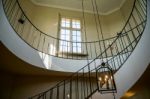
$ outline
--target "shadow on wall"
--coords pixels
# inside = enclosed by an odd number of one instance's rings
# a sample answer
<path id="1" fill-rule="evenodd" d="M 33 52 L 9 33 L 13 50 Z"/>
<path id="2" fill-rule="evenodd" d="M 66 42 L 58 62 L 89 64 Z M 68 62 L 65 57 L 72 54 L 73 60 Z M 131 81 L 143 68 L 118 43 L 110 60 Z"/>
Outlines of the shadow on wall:
<path id="1" fill-rule="evenodd" d="M 150 91 L 150 84 L 149 86 L 150 82 L 150 77 L 149 79 L 150 71 L 150 63 L 146 70 L 142 76 L 130 90 L 129 88 L 129 92 L 128 90 L 121 99 L 150 99 L 150 93 L 149 95 Z"/>

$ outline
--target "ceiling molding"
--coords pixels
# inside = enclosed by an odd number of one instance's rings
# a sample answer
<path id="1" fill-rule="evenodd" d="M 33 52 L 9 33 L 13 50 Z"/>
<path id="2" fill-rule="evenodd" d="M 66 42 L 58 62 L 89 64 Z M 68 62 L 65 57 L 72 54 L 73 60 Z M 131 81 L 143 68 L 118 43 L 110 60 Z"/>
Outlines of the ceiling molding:
<path id="1" fill-rule="evenodd" d="M 79 9 L 73 8 L 61 6 L 56 5 L 44 4 L 39 3 L 34 0 L 31 0 L 31 1 L 34 5 L 48 7 L 55 8 L 67 10 L 74 11 L 83 12 Z M 120 10 L 120 9 L 124 4 L 126 0 L 122 0 L 122 1 L 119 6 L 112 10 L 108 11 L 105 13 L 99 12 L 99 15 L 107 15 L 112 14 L 112 13 L 117 11 Z M 85 10 L 86 13 L 90 13 L 93 14 L 93 11 L 87 10 Z"/>

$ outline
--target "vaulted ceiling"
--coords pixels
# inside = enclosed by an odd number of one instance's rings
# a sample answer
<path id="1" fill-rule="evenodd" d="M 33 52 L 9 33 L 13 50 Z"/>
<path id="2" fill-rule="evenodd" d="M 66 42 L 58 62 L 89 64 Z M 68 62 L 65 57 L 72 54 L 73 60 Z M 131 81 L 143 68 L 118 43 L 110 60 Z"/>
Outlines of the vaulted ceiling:
<path id="1" fill-rule="evenodd" d="M 72 10 L 78 11 L 82 11 L 82 0 L 31 0 L 34 4 L 42 6 L 43 6 L 58 8 Z M 107 15 L 121 8 L 124 3 L 127 0 L 96 0 L 96 3 L 97 4 L 99 13 L 103 15 Z M 85 11 L 88 12 L 93 12 L 92 2 L 92 0 L 83 0 L 84 4 Z M 93 0 L 94 3 L 95 1 L 95 0 Z"/>

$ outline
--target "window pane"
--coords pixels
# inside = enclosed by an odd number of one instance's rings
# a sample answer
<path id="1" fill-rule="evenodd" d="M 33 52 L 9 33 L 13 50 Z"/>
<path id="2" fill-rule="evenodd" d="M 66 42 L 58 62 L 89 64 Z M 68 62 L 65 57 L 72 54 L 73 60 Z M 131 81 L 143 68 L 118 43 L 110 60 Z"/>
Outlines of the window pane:
<path id="1" fill-rule="evenodd" d="M 70 23 L 66 23 L 65 26 L 66 27 L 70 27 Z"/>
<path id="2" fill-rule="evenodd" d="M 69 35 L 66 35 L 66 39 L 65 40 L 69 41 L 70 40 Z"/>
<path id="3" fill-rule="evenodd" d="M 75 32 L 77 33 L 77 36 L 81 36 L 81 32 L 79 31 Z"/>
<path id="4" fill-rule="evenodd" d="M 77 42 L 81 42 L 81 38 L 79 37 L 77 37 L 76 40 Z"/>
<path id="5" fill-rule="evenodd" d="M 59 50 L 62 51 L 62 46 L 60 46 Z"/>
<path id="6" fill-rule="evenodd" d="M 61 33 L 60 38 L 64 40 L 70 40 L 70 30 L 61 29 Z"/>
<path id="7" fill-rule="evenodd" d="M 74 24 L 72 24 L 72 28 L 80 29 L 80 25 Z"/>
<path id="8" fill-rule="evenodd" d="M 70 31 L 71 30 L 65 30 L 66 35 L 68 35 L 69 37 Z"/>
<path id="9" fill-rule="evenodd" d="M 80 52 L 81 54 L 81 48 L 79 46 L 77 50 L 79 54 Z"/>
<path id="10" fill-rule="evenodd" d="M 70 49 L 66 46 L 61 46 L 60 51 L 67 52 L 67 48 Z M 68 49 L 68 51 L 69 51 L 69 50 Z"/>
<path id="11" fill-rule="evenodd" d="M 77 31 L 72 31 L 72 35 L 76 36 L 77 35 Z"/>
<path id="12" fill-rule="evenodd" d="M 78 45 L 76 43 L 72 43 L 72 46 L 76 47 Z"/>
<path id="13" fill-rule="evenodd" d="M 63 51 L 67 52 L 65 51 L 67 51 L 67 46 L 63 46 Z"/>
<path id="14" fill-rule="evenodd" d="M 80 53 L 81 53 L 81 48 L 79 47 L 73 47 L 73 52 Z"/>
<path id="15" fill-rule="evenodd" d="M 70 25 L 70 19 L 64 18 L 62 18 L 61 23 L 61 27 L 68 27 L 69 29 Z"/>
<path id="16" fill-rule="evenodd" d="M 69 40 L 70 32 L 70 30 L 61 29 L 61 31 L 60 35 L 61 33 L 60 38 L 65 40 Z"/>
<path id="17" fill-rule="evenodd" d="M 65 27 L 65 22 L 62 22 L 61 25 L 61 27 Z"/>
<path id="18" fill-rule="evenodd" d="M 65 29 L 61 29 L 61 35 L 64 35 L 65 33 Z"/>
<path id="19" fill-rule="evenodd" d="M 68 46 L 68 42 L 65 41 L 65 46 Z"/>
<path id="20" fill-rule="evenodd" d="M 66 46 L 62 45 L 63 46 L 60 46 L 59 50 L 60 48 L 60 51 L 66 52 L 70 51 L 70 46 Z"/>
<path id="21" fill-rule="evenodd" d="M 65 40 L 65 35 L 61 35 L 61 39 L 64 40 Z"/>
<path id="22" fill-rule="evenodd" d="M 77 43 L 77 45 L 76 46 L 81 48 L 81 43 Z"/>
<path id="23" fill-rule="evenodd" d="M 80 28 L 81 27 L 80 24 L 81 23 L 77 24 L 76 23 L 77 28 Z"/>
<path id="24" fill-rule="evenodd" d="M 65 34 L 68 35 L 70 34 L 70 30 L 66 29 L 61 29 L 61 36 L 62 34 L 65 35 Z"/>
<path id="25" fill-rule="evenodd" d="M 72 36 L 72 41 L 75 42 L 77 41 L 76 36 Z"/>
<path id="26" fill-rule="evenodd" d="M 77 48 L 75 47 L 73 47 L 73 52 L 77 52 Z"/>
<path id="27" fill-rule="evenodd" d="M 63 41 L 61 41 L 61 46 L 64 46 L 65 44 L 65 42 Z"/>
<path id="28" fill-rule="evenodd" d="M 72 20 L 72 28 L 80 29 L 81 25 L 80 27 L 80 20 Z"/>
<path id="29" fill-rule="evenodd" d="M 72 34 L 72 36 L 76 36 L 76 31 L 73 31 Z"/>

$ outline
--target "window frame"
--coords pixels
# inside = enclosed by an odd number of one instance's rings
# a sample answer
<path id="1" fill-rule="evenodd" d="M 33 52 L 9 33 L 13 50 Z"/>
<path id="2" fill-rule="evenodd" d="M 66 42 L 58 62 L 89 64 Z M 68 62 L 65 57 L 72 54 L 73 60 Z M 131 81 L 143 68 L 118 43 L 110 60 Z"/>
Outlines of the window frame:
<path id="1" fill-rule="evenodd" d="M 81 41 L 82 43 L 82 36 L 83 38 L 82 34 L 83 35 L 82 31 L 83 25 L 82 27 L 82 22 L 81 18 L 71 17 L 69 17 L 61 16 L 59 20 L 59 24 L 58 31 L 59 29 L 58 33 L 59 35 L 58 36 L 61 40 L 59 41 L 58 42 L 58 52 L 64 53 L 68 52 L 67 53 L 77 54 L 81 54 L 83 52 L 82 49 L 83 51 L 82 45 Z M 68 48 L 68 42 L 67 45 L 65 45 L 63 49 L 63 46 L 59 44 L 62 42 L 60 41 L 62 41 L 61 35 L 61 31 L 62 29 L 67 30 L 71 31 L 70 32 L 69 36 L 69 40 L 66 40 L 64 38 L 65 43 L 67 41 L 69 42 L 69 51 Z M 80 50 L 79 52 L 77 46 L 78 46 L 76 43 L 76 49 L 74 52 L 73 47 L 73 31 L 77 31 L 75 32 L 79 31 L 80 33 L 80 41 L 77 41 L 77 32 L 76 35 L 76 39 L 75 43 L 78 42 L 80 43 Z M 63 17 L 65 19 L 69 19 L 70 21 L 70 27 L 63 27 L 62 25 L 62 21 Z M 80 28 L 73 28 L 73 20 L 79 20 L 80 24 Z M 61 49 L 60 46 L 61 48 L 62 46 L 62 51 Z M 65 50 L 63 50 L 64 49 L 65 48 Z"/>

